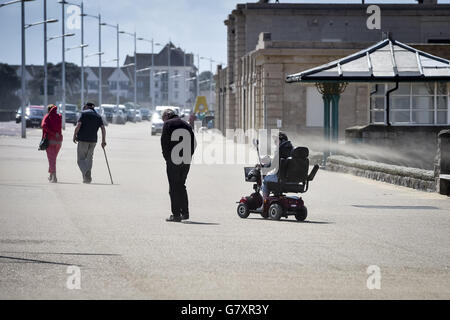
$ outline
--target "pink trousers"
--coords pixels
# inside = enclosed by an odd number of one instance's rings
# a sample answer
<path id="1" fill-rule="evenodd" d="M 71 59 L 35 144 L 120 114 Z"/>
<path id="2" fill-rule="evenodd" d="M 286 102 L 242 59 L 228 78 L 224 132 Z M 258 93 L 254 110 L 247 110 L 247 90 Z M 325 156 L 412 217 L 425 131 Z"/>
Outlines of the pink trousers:
<path id="1" fill-rule="evenodd" d="M 61 147 L 61 144 L 53 144 L 51 143 L 46 150 L 48 160 L 49 164 L 49 173 L 55 173 L 56 171 L 56 159 L 58 154 Z"/>

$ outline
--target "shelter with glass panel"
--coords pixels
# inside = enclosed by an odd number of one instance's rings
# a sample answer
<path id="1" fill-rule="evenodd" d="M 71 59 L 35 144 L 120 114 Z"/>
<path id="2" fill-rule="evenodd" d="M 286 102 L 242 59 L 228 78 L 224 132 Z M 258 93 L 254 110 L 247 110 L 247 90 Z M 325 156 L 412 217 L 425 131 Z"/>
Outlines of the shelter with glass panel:
<path id="1" fill-rule="evenodd" d="M 337 142 L 338 138 L 339 112 L 339 100 L 348 83 L 367 83 L 369 87 L 367 95 L 368 103 L 368 115 L 369 127 L 374 125 L 417 128 L 422 127 L 433 127 L 437 129 L 450 125 L 450 103 L 449 99 L 450 87 L 450 61 L 416 49 L 390 37 L 370 47 L 343 58 L 299 73 L 288 75 L 286 79 L 287 83 L 314 83 L 322 95 L 324 104 L 324 136 L 325 140 Z M 324 159 L 329 155 L 329 151 L 324 153 Z M 363 130 L 375 130 L 366 126 Z"/>

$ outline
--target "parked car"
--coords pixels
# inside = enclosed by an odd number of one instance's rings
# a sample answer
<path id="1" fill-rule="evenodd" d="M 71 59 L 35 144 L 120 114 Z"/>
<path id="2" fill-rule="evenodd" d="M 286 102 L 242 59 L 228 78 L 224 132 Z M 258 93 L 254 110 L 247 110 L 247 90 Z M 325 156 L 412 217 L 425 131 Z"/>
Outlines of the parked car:
<path id="1" fill-rule="evenodd" d="M 155 108 L 155 112 L 159 113 L 161 116 L 164 111 L 164 110 L 169 109 L 173 110 L 178 116 L 181 116 L 181 112 L 180 107 L 172 106 L 156 106 Z"/>
<path id="2" fill-rule="evenodd" d="M 136 113 L 135 118 L 136 122 L 140 122 L 142 121 L 142 117 L 141 110 L 137 109 L 139 110 L 136 110 Z"/>
<path id="3" fill-rule="evenodd" d="M 108 124 L 108 123 L 105 113 L 104 109 L 101 107 L 96 107 L 94 108 L 97 113 L 101 116 L 104 126 L 107 126 Z"/>
<path id="4" fill-rule="evenodd" d="M 188 121 L 192 113 L 191 109 L 189 109 L 185 108 L 187 109 L 183 109 L 181 110 L 181 114 L 180 116 L 183 120 Z"/>
<path id="5" fill-rule="evenodd" d="M 118 109 L 113 113 L 112 123 L 115 124 L 125 124 L 126 122 L 126 116 L 123 112 L 122 110 Z"/>
<path id="6" fill-rule="evenodd" d="M 44 106 L 40 105 L 31 105 L 26 108 L 26 113 L 25 117 L 26 121 L 26 126 L 29 127 L 40 127 L 41 125 L 42 120 L 44 116 Z M 21 108 L 19 108 L 16 114 L 16 123 L 20 123 L 21 121 Z"/>
<path id="7" fill-rule="evenodd" d="M 162 133 L 162 130 L 164 122 L 163 121 L 160 113 L 158 112 L 154 112 L 151 119 L 151 135 L 155 135 L 157 133 Z"/>
<path id="8" fill-rule="evenodd" d="M 149 109 L 147 108 L 141 108 L 140 111 L 142 118 L 142 120 L 151 120 L 151 113 Z"/>
<path id="9" fill-rule="evenodd" d="M 65 119 L 66 123 L 73 123 L 75 126 L 78 120 L 78 109 L 77 105 L 73 104 L 66 104 L 65 107 L 66 112 L 65 113 Z M 61 115 L 62 113 L 62 104 L 59 104 L 58 107 L 58 111 Z"/>
<path id="10" fill-rule="evenodd" d="M 126 109 L 127 119 L 127 121 L 133 122 L 133 123 L 137 121 L 136 116 L 136 110 L 134 109 Z"/>
<path id="11" fill-rule="evenodd" d="M 125 124 L 128 120 L 128 114 L 127 109 L 125 105 L 121 105 L 120 103 L 119 108 L 122 112 L 125 117 Z"/>
<path id="12" fill-rule="evenodd" d="M 132 102 L 126 102 L 124 105 L 126 109 L 127 119 L 128 121 L 135 122 L 137 121 L 136 116 L 136 112 L 139 106 L 140 105 L 135 104 Z"/>
<path id="13" fill-rule="evenodd" d="M 112 104 L 102 104 L 101 106 L 104 112 L 106 119 L 108 123 L 112 123 L 113 122 L 113 118 L 114 110 L 116 106 Z"/>

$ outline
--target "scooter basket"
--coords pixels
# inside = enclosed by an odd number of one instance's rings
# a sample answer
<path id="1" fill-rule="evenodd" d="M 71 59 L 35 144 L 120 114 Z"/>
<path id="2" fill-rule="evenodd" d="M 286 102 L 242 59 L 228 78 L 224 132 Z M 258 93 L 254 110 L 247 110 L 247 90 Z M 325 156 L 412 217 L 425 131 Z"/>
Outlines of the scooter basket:
<path id="1" fill-rule="evenodd" d="M 258 180 L 258 176 L 259 172 L 254 168 L 256 167 L 244 167 L 245 179 L 246 182 L 257 182 Z"/>

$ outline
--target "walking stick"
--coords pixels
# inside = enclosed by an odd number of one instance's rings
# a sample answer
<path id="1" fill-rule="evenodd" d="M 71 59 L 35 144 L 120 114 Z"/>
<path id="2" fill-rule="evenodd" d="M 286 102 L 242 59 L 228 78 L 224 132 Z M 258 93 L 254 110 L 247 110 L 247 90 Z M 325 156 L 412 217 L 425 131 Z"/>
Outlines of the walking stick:
<path id="1" fill-rule="evenodd" d="M 111 181 L 112 186 L 113 185 L 113 181 L 109 165 L 108 160 L 106 154 L 105 148 L 103 146 L 102 149 L 103 149 L 106 161 L 106 162 L 108 169 Z"/>

